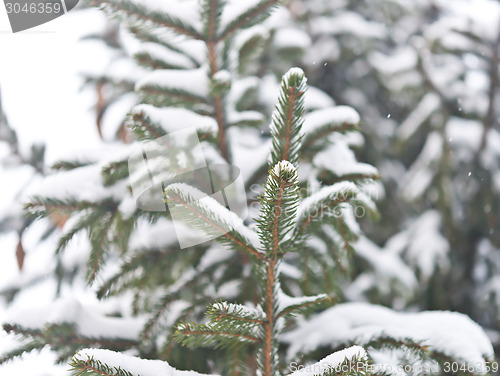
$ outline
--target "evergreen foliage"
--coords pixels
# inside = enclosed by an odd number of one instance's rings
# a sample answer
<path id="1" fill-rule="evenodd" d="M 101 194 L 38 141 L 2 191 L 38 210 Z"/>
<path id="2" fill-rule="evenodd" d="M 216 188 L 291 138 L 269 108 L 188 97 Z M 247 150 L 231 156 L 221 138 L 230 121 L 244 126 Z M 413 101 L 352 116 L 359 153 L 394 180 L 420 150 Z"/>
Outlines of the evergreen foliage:
<path id="1" fill-rule="evenodd" d="M 88 313 L 88 308 L 77 305 L 69 316 L 57 307 L 42 319 L 46 324 L 24 325 L 20 316 L 3 325 L 5 330 L 23 339 L 18 348 L 0 358 L 0 363 L 49 345 L 63 363 L 69 358 L 73 375 L 143 376 L 181 373 L 173 367 L 207 373 L 276 375 L 288 373 L 290 361 L 312 368 L 294 371 L 291 375 L 370 375 L 372 363 L 439 364 L 443 373 L 445 362 L 489 364 L 493 355 L 484 332 L 464 319 L 460 323 L 469 326 L 471 358 L 460 356 L 450 343 L 459 337 L 442 337 L 450 346 L 429 342 L 411 333 L 397 333 L 382 325 L 381 332 L 367 326 L 361 337 L 355 315 L 345 322 L 347 330 L 329 344 L 315 343 L 294 352 L 293 334 L 317 320 L 322 307 L 363 297 L 392 306 L 411 304 L 416 286 L 413 276 L 426 280 L 420 264 L 412 259 L 411 243 L 389 255 L 365 238 L 359 222 L 372 231 L 369 221 L 359 219 L 358 210 L 374 219 L 379 215 L 366 189 L 379 175 L 375 167 L 357 161 L 351 147 L 356 146 L 360 117 L 351 107 L 339 106 L 313 83 L 326 90 L 339 102 L 361 107 L 368 144 L 361 156 L 379 162 L 381 152 L 399 153 L 376 129 L 390 109 L 391 81 L 379 76 L 374 48 L 400 43 L 378 29 L 375 21 L 399 16 L 381 9 L 373 12 L 373 21 L 362 7 L 366 2 L 347 6 L 343 2 L 295 1 L 304 14 L 290 12 L 290 17 L 277 26 L 272 17 L 279 0 L 214 0 L 157 2 L 132 0 L 90 0 L 118 20 L 141 46 L 133 56 L 138 66 L 137 77 L 89 79 L 93 82 L 112 84 L 117 91 L 111 102 L 134 88 L 142 103 L 131 109 L 126 121 L 135 138 L 123 137 L 116 149 L 87 159 L 57 162 L 38 195 L 31 198 L 25 208 L 34 222 L 64 218 L 54 251 L 59 258 L 70 252 L 79 236 L 87 239 L 85 263 L 79 262 L 71 275 L 95 289 L 103 304 L 117 298 L 131 307 L 131 312 Z M 180 250 L 171 211 L 150 212 L 138 210 L 130 191 L 128 158 L 133 147 L 190 126 L 195 127 L 209 165 L 229 163 L 239 168 L 248 193 L 249 218 L 242 218 L 210 197 L 196 201 L 204 192 L 179 182 L 162 187 L 165 201 L 184 209 L 186 225 L 218 239 Z M 278 36 L 285 23 L 296 30 L 323 17 L 336 21 L 343 16 L 371 27 L 370 37 L 344 25 L 345 30 L 313 32 L 313 53 L 332 37 L 341 49 L 334 86 L 322 81 L 323 60 L 304 54 L 304 46 L 280 46 Z M 448 205 L 442 204 L 423 221 L 403 231 L 404 220 L 416 218 L 392 212 L 388 200 L 382 201 L 383 231 L 372 236 L 378 241 L 398 229 L 412 237 L 426 224 L 438 232 Z M 412 212 L 424 213 L 430 196 L 423 195 L 411 202 Z M 415 72 L 421 75 L 428 52 L 419 43 Z M 420 88 L 409 90 L 408 97 L 433 102 Z M 439 145 L 446 145 L 446 129 L 434 131 Z M 319 337 L 331 328 L 321 321 L 313 330 Z M 100 335 L 85 333 L 87 322 L 95 322 Z M 370 67 L 370 76 L 360 76 L 352 66 Z M 398 111 L 403 115 L 415 103 L 410 98 Z M 387 197 L 399 189 L 385 179 Z M 445 158 L 439 165 L 447 174 L 453 166 Z M 423 82 L 436 92 L 441 104 L 443 95 L 424 78 Z M 438 186 L 438 200 L 446 199 L 445 188 Z M 299 67 L 287 70 L 294 62 L 304 66 L 310 81 Z M 410 270 L 403 260 L 417 271 L 403 277 L 402 272 Z M 359 21 L 351 7 L 370 21 Z M 424 293 L 431 294 L 435 284 L 428 284 Z M 64 193 L 52 192 L 61 183 Z M 465 373 L 485 373 L 483 368 Z M 398 145 L 409 145 L 404 136 Z M 437 177 L 432 183 L 450 181 Z M 437 325 L 430 319 L 425 328 Z M 373 275 L 384 281 L 377 285 Z"/>

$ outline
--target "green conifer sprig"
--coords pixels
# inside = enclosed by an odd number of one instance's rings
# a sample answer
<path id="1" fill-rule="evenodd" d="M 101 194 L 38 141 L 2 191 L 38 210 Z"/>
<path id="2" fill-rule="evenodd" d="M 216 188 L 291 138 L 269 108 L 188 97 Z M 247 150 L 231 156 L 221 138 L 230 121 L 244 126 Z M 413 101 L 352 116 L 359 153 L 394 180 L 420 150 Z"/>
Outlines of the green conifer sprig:
<path id="1" fill-rule="evenodd" d="M 119 351 L 123 351 L 129 349 L 138 345 L 137 341 L 123 338 L 99 338 L 89 337 L 77 331 L 75 325 L 71 323 L 52 323 L 46 325 L 41 329 L 26 328 L 18 324 L 4 324 L 3 328 L 6 332 L 15 334 L 23 340 L 23 346 L 5 354 L 0 359 L 0 364 L 13 358 L 21 356 L 26 352 L 43 349 L 47 345 L 51 347 L 58 355 L 58 362 L 61 363 L 72 356 L 77 350 L 83 346 L 90 347 L 102 347 Z"/>
<path id="2" fill-rule="evenodd" d="M 296 168 L 288 161 L 280 161 L 269 172 L 269 176 L 265 185 L 263 194 L 260 201 L 262 205 L 258 222 L 259 234 L 262 243 L 266 250 L 266 256 L 276 258 L 278 254 L 284 254 L 287 249 L 283 246 L 294 227 L 295 216 L 299 201 L 299 197 L 298 176 Z"/>
<path id="3" fill-rule="evenodd" d="M 141 51 L 134 54 L 134 58 L 137 63 L 142 67 L 154 70 L 165 69 L 186 69 L 184 65 L 179 64 L 175 64 L 168 62 L 163 59 L 159 58 L 152 54 L 146 51 Z"/>
<path id="4" fill-rule="evenodd" d="M 150 27 L 140 27 L 132 25 L 129 25 L 129 29 L 132 34 L 140 41 L 147 43 L 151 43 L 159 45 L 169 50 L 177 53 L 182 55 L 188 59 L 192 63 L 194 67 L 200 67 L 200 62 L 187 51 L 176 45 L 170 42 L 169 39 L 162 37 L 160 32 L 158 34 L 157 29 Z M 184 69 L 187 67 L 182 67 L 178 69 Z"/>
<path id="5" fill-rule="evenodd" d="M 91 164 L 91 162 L 76 160 L 68 160 L 64 161 L 59 161 L 55 163 L 51 166 L 51 169 L 55 171 L 69 171 L 78 168 L 87 166 Z"/>
<path id="6" fill-rule="evenodd" d="M 375 213 L 376 211 L 371 201 L 361 194 L 359 189 L 353 182 L 341 182 L 324 188 L 308 197 L 302 201 L 297 216 L 296 224 L 293 237 L 295 241 L 301 241 L 303 237 L 312 235 L 318 227 L 317 225 L 321 225 L 325 219 L 338 223 L 340 227 L 348 231 L 348 227 L 342 212 L 342 205 L 347 203 L 360 206 L 369 213 Z M 338 225 L 333 228 L 339 228 Z"/>
<path id="7" fill-rule="evenodd" d="M 206 41 L 215 41 L 217 36 L 217 32 L 220 27 L 221 16 L 224 8 L 226 4 L 226 0 L 201 0 L 201 9 L 203 20 L 203 34 Z"/>
<path id="8" fill-rule="evenodd" d="M 289 161 L 293 166 L 298 167 L 299 152 L 301 144 L 301 131 L 303 122 L 304 108 L 304 96 L 306 89 L 306 81 L 303 71 L 297 67 L 289 71 L 283 78 L 277 105 L 272 117 L 271 131 L 272 143 L 271 155 L 268 166 L 273 167 L 279 162 L 283 160 Z"/>
<path id="9" fill-rule="evenodd" d="M 191 109 L 202 114 L 206 114 L 209 108 L 208 103 L 206 98 L 185 90 L 180 89 L 154 83 L 146 83 L 141 85 L 138 89 L 145 102 L 153 105 L 159 107 L 174 106 L 178 106 Z"/>
<path id="10" fill-rule="evenodd" d="M 282 1 L 280 0 L 262 0 L 245 10 L 244 12 L 239 15 L 232 21 L 226 25 L 224 29 L 219 31 L 217 40 L 222 40 L 228 38 L 232 34 L 238 30 L 251 27 L 261 22 L 270 15 L 271 11 Z"/>
<path id="11" fill-rule="evenodd" d="M 351 131 L 357 130 L 359 127 L 357 122 L 345 122 L 341 123 L 331 122 L 326 122 L 323 126 L 315 128 L 314 130 L 305 133 L 302 142 L 303 150 L 308 152 L 308 154 L 314 155 L 314 151 L 321 150 L 321 144 L 328 143 L 328 136 L 335 133 L 345 133 Z"/>
<path id="12" fill-rule="evenodd" d="M 61 236 L 58 240 L 57 248 L 56 249 L 56 253 L 63 251 L 68 245 L 75 235 L 82 230 L 90 228 L 93 224 L 101 218 L 102 212 L 95 210 L 91 210 L 86 213 L 82 213 L 82 214 L 76 223 Z"/>
<path id="13" fill-rule="evenodd" d="M 174 339 L 185 346 L 202 347 L 212 347 L 216 349 L 227 349 L 232 348 L 237 344 L 258 344 L 260 341 L 256 332 L 253 327 L 249 325 L 245 325 L 243 320 L 226 320 L 222 323 L 215 321 L 210 321 L 206 324 L 202 324 L 181 322 L 177 325 Z"/>
<path id="14" fill-rule="evenodd" d="M 102 168 L 102 177 L 104 186 L 111 186 L 128 177 L 129 176 L 128 161 L 126 160 L 115 161 L 111 162 Z"/>

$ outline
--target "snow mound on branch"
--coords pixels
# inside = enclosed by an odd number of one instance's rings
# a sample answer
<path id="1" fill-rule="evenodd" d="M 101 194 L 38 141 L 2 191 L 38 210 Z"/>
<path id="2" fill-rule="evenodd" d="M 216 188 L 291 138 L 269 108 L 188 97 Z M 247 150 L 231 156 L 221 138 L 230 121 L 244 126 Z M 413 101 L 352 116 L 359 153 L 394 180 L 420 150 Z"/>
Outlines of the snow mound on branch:
<path id="1" fill-rule="evenodd" d="M 104 186 L 102 174 L 102 164 L 96 164 L 78 168 L 73 170 L 57 172 L 48 176 L 28 187 L 23 198 L 26 202 L 32 196 L 47 197 L 55 199 L 71 199 L 94 202 L 106 199 L 113 199 L 120 200 L 127 195 L 127 182 L 124 180 L 108 187 Z"/>
<path id="2" fill-rule="evenodd" d="M 440 231 L 442 220 L 440 214 L 434 210 L 428 210 L 422 214 L 412 223 L 410 227 L 390 238 L 385 247 L 390 253 L 399 254 L 410 263 L 409 264 L 418 268 L 420 279 L 425 282 L 438 270 L 448 270 L 450 267 L 448 256 L 450 249 L 450 245 Z"/>
<path id="3" fill-rule="evenodd" d="M 371 165 L 357 161 L 354 152 L 350 149 L 346 143 L 335 140 L 335 142 L 327 149 L 319 153 L 314 157 L 313 162 L 314 166 L 318 168 L 330 171 L 339 177 L 355 174 L 370 176 L 374 176 L 378 174 L 377 169 Z"/>
<path id="4" fill-rule="evenodd" d="M 306 33 L 300 30 L 292 28 L 286 28 L 282 29 L 278 29 L 275 33 L 273 43 L 275 47 L 280 48 L 298 48 L 304 50 L 311 46 L 311 40 L 310 36 Z"/>
<path id="5" fill-rule="evenodd" d="M 373 269 L 378 283 L 382 280 L 395 280 L 410 290 L 414 289 L 418 286 L 418 282 L 411 268 L 403 262 L 399 254 L 382 249 L 365 237 L 363 235 L 355 245 L 356 253 L 358 255 L 367 261 Z"/>
<path id="6" fill-rule="evenodd" d="M 147 104 L 141 104 L 134 107 L 132 111 L 133 114 L 143 114 L 149 117 L 152 122 L 159 124 L 168 133 L 169 133 L 185 129 L 189 127 L 194 127 L 199 130 L 204 130 L 215 133 L 218 129 L 216 121 L 212 117 L 200 115 L 192 111 L 182 108 L 168 107 L 170 108 L 160 108 Z"/>
<path id="7" fill-rule="evenodd" d="M 316 22 L 312 24 L 312 33 L 316 35 L 319 34 L 329 34 L 333 35 L 344 34 L 350 34 L 362 38 L 368 38 L 379 39 L 384 38 L 387 34 L 387 28 L 383 24 L 371 21 L 368 21 L 358 14 L 353 12 L 344 12 L 337 16 L 331 17 L 325 17 L 319 18 Z"/>
<path id="8" fill-rule="evenodd" d="M 181 90 L 200 97 L 207 97 L 209 92 L 209 81 L 207 73 L 204 68 L 187 70 L 170 69 L 156 70 L 137 82 L 135 88 L 136 92 L 149 85 L 164 87 L 173 90 Z"/>
<path id="9" fill-rule="evenodd" d="M 399 127 L 397 131 L 397 137 L 403 140 L 407 140 L 414 135 L 421 125 L 438 109 L 441 104 L 441 100 L 437 94 L 431 92 L 426 94 L 420 102 Z"/>
<path id="10" fill-rule="evenodd" d="M 363 303 L 345 303 L 326 310 L 308 321 L 301 320 L 297 328 L 283 335 L 283 342 L 290 344 L 287 357 L 292 358 L 298 353 L 311 351 L 321 346 L 334 347 L 347 343 L 365 343 L 377 337 L 390 337 L 394 339 L 404 341 L 410 339 L 428 346 L 430 351 L 440 352 L 457 360 L 468 362 L 475 365 L 484 365 L 486 358 L 492 358 L 494 354 L 492 345 L 482 328 L 465 315 L 459 313 L 446 311 L 426 311 L 418 313 L 405 313 L 397 312 L 385 307 Z"/>
<path id="11" fill-rule="evenodd" d="M 349 124 L 357 124 L 361 121 L 359 115 L 353 108 L 346 106 L 336 106 L 315 111 L 310 113 L 305 116 L 304 124 L 302 130 L 305 133 L 313 132 L 317 129 L 330 125 L 335 125 L 339 126 L 346 123 Z"/>
<path id="12" fill-rule="evenodd" d="M 122 369 L 132 373 L 132 375 L 151 376 L 156 376 L 160 375 L 167 376 L 198 376 L 205 375 L 194 371 L 188 371 L 178 370 L 169 365 L 167 362 L 158 360 L 147 360 L 134 357 L 120 353 L 108 350 L 96 349 L 81 349 L 76 355 L 76 357 L 83 360 L 87 360 L 87 358 L 92 358 L 106 364 L 111 367 L 121 368 Z"/>
<path id="13" fill-rule="evenodd" d="M 362 202 L 374 210 L 375 206 L 366 195 L 360 194 L 360 190 L 354 183 L 345 181 L 325 187 L 308 197 L 302 200 L 297 211 L 297 225 L 308 217 L 315 216 L 320 212 L 328 208 L 323 205 L 324 200 L 330 199 L 339 203 L 353 201 L 356 199 L 360 202 Z"/>
<path id="14" fill-rule="evenodd" d="M 156 43 L 145 43 L 141 45 L 141 47 L 136 53 L 148 54 L 153 58 L 164 62 L 172 66 L 185 68 L 194 69 L 195 67 L 194 63 L 185 55 L 181 53 L 176 52 L 162 46 Z"/>
<path id="15" fill-rule="evenodd" d="M 108 317 L 95 311 L 94 307 L 89 307 L 82 304 L 76 299 L 72 298 L 61 298 L 52 303 L 42 307 L 17 309 L 10 312 L 6 320 L 9 323 L 16 324 L 28 329 L 38 329 L 43 327 L 47 324 L 76 324 L 79 334 L 91 338 L 119 338 L 131 340 L 137 340 L 144 324 L 144 320 L 140 318 L 126 318 Z"/>
<path id="16" fill-rule="evenodd" d="M 247 11 L 256 6 L 257 6 L 260 0 L 248 0 L 244 1 L 238 0 L 228 0 L 221 17 L 219 32 L 226 29 L 228 25 L 242 15 Z"/>
<path id="17" fill-rule="evenodd" d="M 304 98 L 304 106 L 306 110 L 312 110 L 325 108 L 335 106 L 335 102 L 330 96 L 320 89 L 313 86 L 308 86 L 307 93 Z"/>
<path id="18" fill-rule="evenodd" d="M 196 188 L 184 183 L 174 183 L 166 187 L 166 192 L 174 192 L 178 194 L 181 194 L 192 202 L 196 200 L 196 204 L 198 205 L 208 212 L 212 213 L 221 223 L 225 223 L 224 229 L 228 232 L 233 230 L 239 233 L 249 244 L 258 249 L 260 245 L 260 241 L 256 232 L 243 224 L 243 219 L 239 217 L 236 213 L 232 212 L 222 205 L 216 200 L 211 197 L 206 196 L 205 194 Z"/>
<path id="19" fill-rule="evenodd" d="M 374 52 L 369 55 L 368 60 L 381 74 L 390 75 L 396 74 L 402 71 L 407 71 L 416 67 L 418 59 L 416 52 L 412 47 L 407 46 L 397 49 L 390 57 L 380 52 Z"/>
<path id="20" fill-rule="evenodd" d="M 145 219 L 139 219 L 131 235 L 129 242 L 129 249 L 158 248 L 172 246 L 177 244 L 177 238 L 173 222 L 165 218 L 160 218 L 154 224 Z"/>
<path id="21" fill-rule="evenodd" d="M 324 358 L 320 361 L 312 365 L 307 366 L 298 370 L 289 375 L 292 376 L 311 376 L 328 374 L 334 369 L 339 367 L 343 364 L 346 359 L 350 361 L 353 360 L 357 363 L 357 360 L 366 359 L 367 357 L 366 351 L 362 347 L 358 346 L 353 346 L 336 352 Z"/>
<path id="22" fill-rule="evenodd" d="M 275 165 L 272 170 L 274 174 L 274 175 L 279 176 L 283 172 L 292 173 L 296 173 L 296 169 L 294 165 L 288 161 L 286 160 L 282 160 Z"/>

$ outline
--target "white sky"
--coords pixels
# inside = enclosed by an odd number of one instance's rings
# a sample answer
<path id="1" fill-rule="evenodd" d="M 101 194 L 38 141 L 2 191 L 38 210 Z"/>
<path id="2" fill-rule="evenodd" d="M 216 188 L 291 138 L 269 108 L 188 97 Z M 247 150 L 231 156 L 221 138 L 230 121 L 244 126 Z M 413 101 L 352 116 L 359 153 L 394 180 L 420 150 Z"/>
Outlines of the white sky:
<path id="1" fill-rule="evenodd" d="M 99 14 L 88 12 L 72 12 L 48 23 L 26 31 L 12 34 L 3 2 L 0 2 L 0 86 L 4 108 L 10 123 L 18 132 L 23 147 L 28 147 L 31 142 L 45 141 L 49 143 L 47 157 L 50 162 L 62 156 L 65 152 L 80 148 L 92 147 L 99 142 L 91 108 L 93 101 L 91 92 L 78 93 L 82 79 L 76 73 L 99 63 L 99 56 L 91 56 L 77 43 L 78 37 L 85 34 L 96 25 L 103 24 Z"/>

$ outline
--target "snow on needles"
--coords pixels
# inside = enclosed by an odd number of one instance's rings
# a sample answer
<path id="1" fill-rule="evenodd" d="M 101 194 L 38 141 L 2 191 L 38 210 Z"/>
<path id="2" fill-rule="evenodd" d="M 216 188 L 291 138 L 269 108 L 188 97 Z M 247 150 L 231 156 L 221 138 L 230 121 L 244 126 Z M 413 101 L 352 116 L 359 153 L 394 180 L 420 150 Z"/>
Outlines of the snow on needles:
<path id="1" fill-rule="evenodd" d="M 273 167 L 273 174 L 276 176 L 281 176 L 279 175 L 283 172 L 293 173 L 296 173 L 296 169 L 293 165 L 293 164 L 286 160 L 283 160 L 279 162 Z"/>
<path id="2" fill-rule="evenodd" d="M 152 122 L 160 124 L 163 129 L 168 133 L 169 133 L 185 129 L 189 127 L 194 127 L 199 130 L 204 130 L 209 132 L 216 133 L 218 128 L 216 122 L 212 117 L 200 115 L 192 111 L 182 108 L 170 107 L 164 108 L 160 108 L 147 104 L 142 104 L 135 106 L 132 112 L 134 114 L 143 114 L 149 117 Z"/>
<path id="3" fill-rule="evenodd" d="M 319 203 L 329 198 L 333 200 L 337 199 L 340 200 L 345 197 L 347 198 L 349 194 L 357 195 L 359 191 L 358 187 L 354 183 L 345 181 L 344 182 L 336 183 L 330 186 L 325 187 L 308 197 L 302 200 L 298 208 L 297 215 L 298 219 L 305 217 L 313 213 L 317 213 L 318 209 L 322 209 L 317 207 Z"/>
<path id="4" fill-rule="evenodd" d="M 89 358 L 92 358 L 106 364 L 111 367 L 121 368 L 130 372 L 135 376 L 156 376 L 160 375 L 165 376 L 200 376 L 205 375 L 194 371 L 188 371 L 178 370 L 169 365 L 167 362 L 158 360 L 147 360 L 134 357 L 108 350 L 96 349 L 82 349 L 77 353 L 76 357 L 85 361 Z"/>
<path id="5" fill-rule="evenodd" d="M 84 336 L 90 338 L 103 338 L 107 337 L 133 340 L 137 340 L 144 324 L 144 320 L 140 318 L 128 318 L 108 317 L 93 311 L 95 310 L 90 307 L 86 307 L 74 298 L 61 298 L 54 302 L 45 306 L 34 309 L 20 308 L 10 312 L 7 321 L 29 329 L 38 329 L 49 323 L 61 324 L 66 323 L 71 324 L 75 324 L 79 333 Z"/>
<path id="6" fill-rule="evenodd" d="M 311 376 L 329 374 L 333 370 L 339 367 L 347 360 L 356 362 L 356 360 L 366 360 L 367 356 L 366 352 L 363 347 L 357 346 L 353 346 L 329 355 L 318 362 L 314 364 L 301 368 L 289 375 L 292 376 Z"/>
<path id="7" fill-rule="evenodd" d="M 203 67 L 198 69 L 186 70 L 170 69 L 156 70 L 137 82 L 135 88 L 138 91 L 150 85 L 161 86 L 173 90 L 181 90 L 192 94 L 199 97 L 204 97 L 208 96 L 209 81 L 207 73 Z"/>
<path id="8" fill-rule="evenodd" d="M 319 153 L 314 157 L 313 162 L 315 167 L 330 171 L 339 177 L 354 174 L 358 174 L 370 176 L 374 176 L 378 174 L 377 169 L 371 165 L 357 161 L 354 152 L 350 149 L 346 143 L 334 138 L 332 145 L 327 149 Z"/>
<path id="9" fill-rule="evenodd" d="M 226 208 L 214 199 L 196 188 L 184 183 L 175 183 L 170 185 L 165 189 L 178 193 L 185 197 L 190 196 L 189 202 L 196 200 L 196 204 L 202 207 L 207 211 L 211 213 L 218 218 L 219 221 L 224 223 L 228 226 L 225 230 L 229 231 L 233 230 L 237 232 L 251 244 L 255 248 L 259 248 L 260 244 L 260 241 L 256 232 L 245 226 L 242 219 L 235 213 Z"/>
<path id="10" fill-rule="evenodd" d="M 284 82 L 288 82 L 292 75 L 293 76 L 297 76 L 302 77 L 302 83 L 305 84 L 307 83 L 307 79 L 305 76 L 304 72 L 301 68 L 297 67 L 293 67 L 292 69 L 291 67 L 283 77 Z"/>
<path id="11" fill-rule="evenodd" d="M 331 125 L 337 125 L 339 126 L 346 123 L 349 124 L 357 124 L 361 121 L 359 115 L 353 108 L 346 106 L 336 106 L 315 111 L 310 113 L 305 116 L 304 124 L 302 130 L 305 134 L 315 131 L 316 129 Z"/>
<path id="12" fill-rule="evenodd" d="M 492 345 L 486 334 L 481 327 L 465 315 L 459 313 L 446 311 L 427 311 L 416 313 L 405 313 L 397 312 L 385 307 L 363 303 L 345 303 L 326 310 L 307 321 L 302 320 L 296 329 L 283 335 L 283 342 L 290 344 L 287 357 L 291 358 L 300 352 L 307 352 L 322 346 L 331 348 L 342 344 L 351 342 L 363 344 L 377 337 L 390 337 L 397 340 L 405 340 L 410 339 L 428 346 L 430 350 L 440 352 L 458 361 L 466 361 L 484 370 L 485 358 L 493 358 L 494 354 Z"/>

